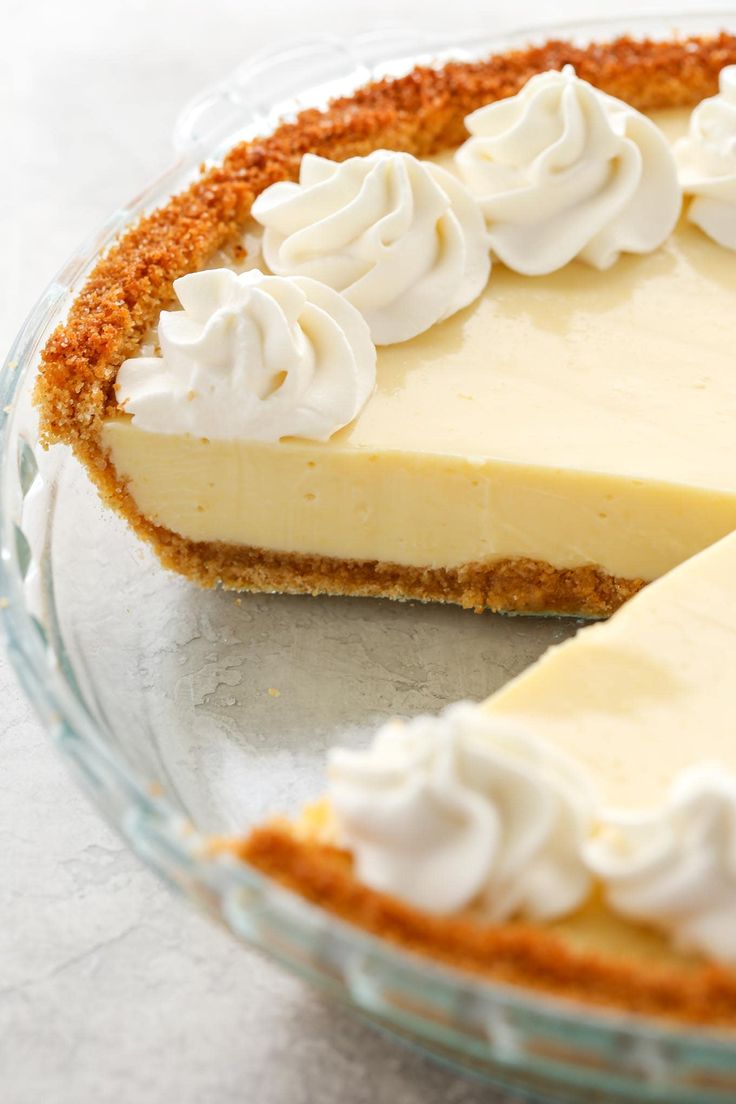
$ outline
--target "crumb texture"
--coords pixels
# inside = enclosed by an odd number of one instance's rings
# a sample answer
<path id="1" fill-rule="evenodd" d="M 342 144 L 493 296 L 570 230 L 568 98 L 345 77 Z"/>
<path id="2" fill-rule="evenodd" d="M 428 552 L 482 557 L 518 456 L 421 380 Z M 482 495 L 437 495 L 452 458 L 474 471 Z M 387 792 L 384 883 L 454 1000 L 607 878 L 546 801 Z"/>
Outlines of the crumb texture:
<path id="1" fill-rule="evenodd" d="M 649 965 L 570 947 L 563 938 L 540 927 L 517 923 L 490 926 L 467 919 L 429 916 L 389 896 L 366 888 L 353 876 L 349 855 L 331 846 L 300 838 L 285 824 L 275 823 L 255 829 L 245 840 L 219 842 L 218 848 L 229 850 L 271 878 L 350 923 L 410 951 L 499 982 L 518 985 L 578 1001 L 687 1023 L 736 1028 L 736 971 L 699 961 L 685 967 Z"/>
<path id="2" fill-rule="evenodd" d="M 487 563 L 470 564 L 454 569 L 435 569 L 271 551 L 216 543 L 197 544 L 182 539 L 155 543 L 163 565 L 186 575 L 206 587 L 220 583 L 230 589 L 316 595 L 330 594 L 453 603 L 479 612 L 485 609 L 532 614 L 550 613 L 594 617 L 607 617 L 645 585 L 643 580 L 618 579 L 590 566 L 562 570 L 538 561 L 523 559 L 504 559 Z"/>

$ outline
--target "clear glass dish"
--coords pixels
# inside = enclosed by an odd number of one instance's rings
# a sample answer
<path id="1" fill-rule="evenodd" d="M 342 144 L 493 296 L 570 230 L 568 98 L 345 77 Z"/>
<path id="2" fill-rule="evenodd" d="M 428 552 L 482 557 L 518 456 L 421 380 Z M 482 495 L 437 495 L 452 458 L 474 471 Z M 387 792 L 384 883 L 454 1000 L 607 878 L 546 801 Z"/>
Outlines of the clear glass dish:
<path id="1" fill-rule="evenodd" d="M 369 937 L 278 887 L 244 864 L 208 856 L 201 843 L 206 833 L 241 831 L 277 809 L 293 809 L 321 789 L 325 749 L 335 741 L 360 743 L 387 716 L 436 709 L 456 698 L 482 699 L 576 626 L 562 620 L 476 615 L 456 608 L 375 601 L 203 592 L 165 571 L 117 517 L 105 510 L 67 449 L 40 450 L 30 398 L 39 352 L 99 254 L 123 227 L 182 187 L 205 156 L 215 159 L 237 138 L 267 131 L 278 119 L 381 74 L 405 71 L 419 58 L 476 55 L 556 35 L 604 39 L 622 31 L 656 34 L 736 28 L 736 17 L 718 13 L 656 20 L 541 28 L 495 41 L 477 34 L 449 47 L 412 34 L 379 32 L 346 43 L 321 36 L 254 59 L 187 107 L 175 129 L 180 161 L 138 199 L 113 215 L 94 240 L 85 244 L 44 293 L 16 341 L 0 376 L 0 611 L 12 659 L 52 738 L 100 809 L 150 867 L 236 934 L 375 1022 L 442 1059 L 535 1100 L 706 1102 L 736 1100 L 736 1042 L 715 1032 L 680 1030 L 635 1017 L 596 1012 L 437 967 Z"/>

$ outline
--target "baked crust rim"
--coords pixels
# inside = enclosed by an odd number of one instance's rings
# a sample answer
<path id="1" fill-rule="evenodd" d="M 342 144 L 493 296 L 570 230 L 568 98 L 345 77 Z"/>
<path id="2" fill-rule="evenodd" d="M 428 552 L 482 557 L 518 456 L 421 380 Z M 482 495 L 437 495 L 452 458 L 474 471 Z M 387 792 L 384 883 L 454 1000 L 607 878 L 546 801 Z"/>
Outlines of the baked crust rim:
<path id="1" fill-rule="evenodd" d="M 391 896 L 366 887 L 352 874 L 350 854 L 296 831 L 287 822 L 275 821 L 256 827 L 246 838 L 217 841 L 214 851 L 231 853 L 270 879 L 349 924 L 405 950 L 469 975 L 600 1008 L 713 1028 L 736 1028 L 736 970 L 704 960 L 686 969 L 671 965 L 650 965 L 571 946 L 561 935 L 532 923 L 485 924 L 462 917 L 434 917 Z"/>

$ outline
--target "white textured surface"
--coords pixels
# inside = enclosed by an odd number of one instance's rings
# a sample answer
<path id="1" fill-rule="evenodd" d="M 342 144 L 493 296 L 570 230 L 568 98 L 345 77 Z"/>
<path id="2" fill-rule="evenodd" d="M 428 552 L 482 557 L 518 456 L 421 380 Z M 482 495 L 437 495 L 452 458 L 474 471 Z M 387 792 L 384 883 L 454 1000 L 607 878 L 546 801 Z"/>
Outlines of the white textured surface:
<path id="1" fill-rule="evenodd" d="M 373 1032 L 270 965 L 248 953 L 177 900 L 125 850 L 78 793 L 46 740 L 5 659 L 0 657 L 0 1080 L 2 1104 L 85 1104 L 136 1100 L 137 1104 L 203 1104 L 252 1100 L 265 1104 L 389 1102 L 393 1104 L 473 1104 L 494 1099 L 493 1094 L 431 1065 Z M 34 4 L 5 0 L 2 9 L 3 64 L 0 68 L 0 130 L 5 142 L 4 171 L 0 180 L 0 342 L 3 351 L 37 294 L 78 242 L 170 162 L 169 135 L 179 107 L 195 92 L 283 33 L 329 30 L 342 33 L 391 21 L 440 29 L 447 21 L 446 6 L 429 0 L 375 0 L 370 6 L 285 0 L 267 5 L 238 0 L 104 0 L 38 0 Z M 489 4 L 480 0 L 452 0 L 452 30 L 534 23 L 552 14 L 545 3 Z M 556 17 L 615 13 L 621 4 L 575 2 L 555 5 Z M 667 3 L 647 6 L 665 12 Z"/>

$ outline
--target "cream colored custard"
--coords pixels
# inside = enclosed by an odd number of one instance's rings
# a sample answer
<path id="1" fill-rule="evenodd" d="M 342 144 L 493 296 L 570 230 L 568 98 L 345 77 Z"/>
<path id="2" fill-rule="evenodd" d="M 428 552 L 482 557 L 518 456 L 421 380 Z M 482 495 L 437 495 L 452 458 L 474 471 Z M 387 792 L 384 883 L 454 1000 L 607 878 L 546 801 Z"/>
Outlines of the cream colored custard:
<path id="1" fill-rule="evenodd" d="M 483 708 L 496 717 L 512 717 L 583 764 L 605 805 L 641 810 L 660 805 L 675 778 L 685 769 L 711 760 L 736 773 L 736 716 L 734 668 L 736 653 L 736 532 L 639 594 L 607 623 L 588 627 L 573 639 L 547 652 L 536 664 L 489 699 Z"/>
<path id="2" fill-rule="evenodd" d="M 367 750 L 335 749 L 330 753 L 327 834 L 352 852 L 356 878 L 431 914 L 471 913 L 493 922 L 519 917 L 553 925 L 580 943 L 605 946 L 614 933 L 617 946 L 626 947 L 631 922 L 663 931 L 677 951 L 704 953 L 722 961 L 736 962 L 736 874 L 732 862 L 736 816 L 736 723 L 733 705 L 733 658 L 736 653 L 736 532 L 638 594 L 606 624 L 584 629 L 575 639 L 556 648 L 482 706 L 459 703 L 434 716 L 384 724 Z M 633 948 L 658 955 L 656 940 L 641 940 L 632 928 Z"/>
<path id="3" fill-rule="evenodd" d="M 483 708 L 494 717 L 518 722 L 582 764 L 604 805 L 624 810 L 642 825 L 651 814 L 648 830 L 639 836 L 641 855 L 663 830 L 667 796 L 683 773 L 711 764 L 725 786 L 736 771 L 736 717 L 733 670 L 736 653 L 736 534 L 732 534 L 636 596 L 607 623 L 588 627 L 575 638 L 549 651 L 532 667 L 487 701 Z M 658 961 L 668 961 L 675 952 L 670 941 L 683 942 L 673 895 L 679 879 L 679 895 L 692 893 L 692 914 L 718 905 L 717 895 L 728 896 L 732 879 L 728 869 L 728 817 L 701 791 L 697 806 L 676 815 L 691 817 L 699 805 L 702 825 L 709 824 L 708 834 L 695 826 L 670 838 L 671 854 L 659 864 L 643 862 L 635 889 L 646 894 L 646 906 L 639 909 L 638 918 L 668 929 L 661 913 L 672 912 L 667 940 L 617 917 L 597 896 L 582 909 L 552 925 L 575 944 Z M 714 928 L 708 938 L 684 940 L 717 955 L 723 945 L 713 942 Z M 709 890 L 694 875 L 712 860 L 715 874 Z M 733 931 L 731 910 L 722 926 Z"/>
<path id="4" fill-rule="evenodd" d="M 562 568 L 595 563 L 612 575 L 651 580 L 736 528 L 736 464 L 733 459 L 736 388 L 734 255 L 683 222 L 663 247 L 646 256 L 625 256 L 603 273 L 576 262 L 549 276 L 524 278 L 496 263 L 486 290 L 473 305 L 408 342 L 379 348 L 376 391 L 355 422 L 325 443 L 289 439 L 273 444 L 143 432 L 122 416 L 104 425 L 103 444 L 143 513 L 157 523 L 196 541 L 223 541 L 280 551 L 431 567 L 450 567 L 508 557 L 529 557 Z M 685 128 L 686 113 L 667 113 L 667 130 Z"/>

